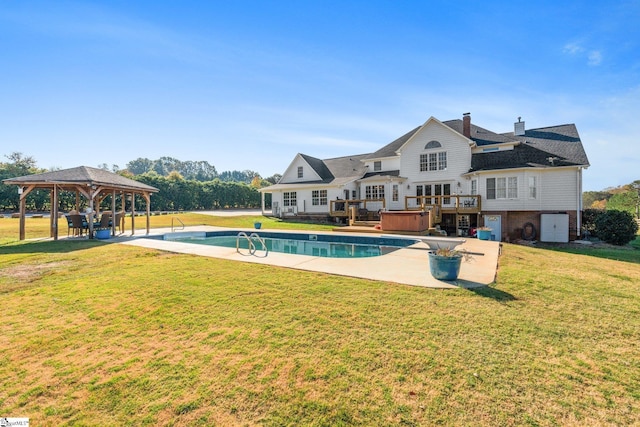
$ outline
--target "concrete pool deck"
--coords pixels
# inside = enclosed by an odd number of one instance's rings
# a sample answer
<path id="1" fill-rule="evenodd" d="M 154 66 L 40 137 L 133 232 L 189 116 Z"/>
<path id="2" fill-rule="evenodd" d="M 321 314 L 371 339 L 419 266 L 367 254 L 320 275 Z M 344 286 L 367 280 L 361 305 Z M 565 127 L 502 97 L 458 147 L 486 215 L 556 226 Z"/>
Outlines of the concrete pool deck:
<path id="1" fill-rule="evenodd" d="M 420 242 L 380 256 L 363 258 L 331 258 L 270 252 L 265 257 L 263 252 L 258 251 L 255 256 L 248 255 L 246 250 L 241 253 L 232 248 L 203 245 L 136 236 L 135 238 L 116 238 L 111 241 L 124 244 L 144 247 L 171 252 L 198 255 L 248 263 L 262 264 L 323 273 L 439 289 L 474 288 L 488 285 L 494 282 L 497 270 L 500 251 L 500 243 L 469 238 L 457 250 L 465 250 L 471 254 L 468 260 L 463 260 L 458 280 L 449 282 L 433 279 L 429 270 L 428 247 L 426 243 Z M 213 231 L 230 230 L 226 228 L 208 226 L 187 227 L 183 232 Z M 307 231 L 238 229 L 238 231 L 252 232 L 271 231 L 285 233 L 311 233 Z M 375 237 L 370 234 L 326 232 L 311 232 L 315 234 L 329 234 L 360 235 L 368 237 Z M 153 229 L 151 235 L 163 235 L 172 231 L 169 229 Z M 411 238 L 416 236 L 405 236 Z"/>

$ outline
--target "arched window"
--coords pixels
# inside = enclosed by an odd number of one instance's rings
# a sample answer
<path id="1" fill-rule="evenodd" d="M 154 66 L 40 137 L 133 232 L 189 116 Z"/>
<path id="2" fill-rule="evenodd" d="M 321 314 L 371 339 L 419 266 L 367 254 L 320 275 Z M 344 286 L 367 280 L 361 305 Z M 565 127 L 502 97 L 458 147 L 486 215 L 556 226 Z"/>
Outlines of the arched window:
<path id="1" fill-rule="evenodd" d="M 432 140 L 425 145 L 425 149 L 429 149 L 440 148 L 442 147 L 440 143 L 438 141 L 434 140 Z"/>

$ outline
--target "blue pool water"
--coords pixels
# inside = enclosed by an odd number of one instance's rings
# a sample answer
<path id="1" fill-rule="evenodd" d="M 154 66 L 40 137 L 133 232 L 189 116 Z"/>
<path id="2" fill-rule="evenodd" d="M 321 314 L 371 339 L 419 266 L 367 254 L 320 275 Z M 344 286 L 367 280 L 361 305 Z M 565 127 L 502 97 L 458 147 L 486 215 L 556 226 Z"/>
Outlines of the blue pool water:
<path id="1" fill-rule="evenodd" d="M 418 240 L 397 238 L 352 236 L 317 234 L 295 233 L 259 232 L 259 236 L 263 239 L 267 247 L 268 251 L 272 252 L 305 255 L 334 258 L 355 258 L 379 256 L 416 243 Z M 235 248 L 238 242 L 241 249 L 249 251 L 249 243 L 246 238 L 237 238 L 239 231 L 220 231 L 218 232 L 208 232 L 203 236 L 195 236 L 172 238 L 172 240 L 181 242 Z M 261 244 L 254 240 L 259 253 L 263 253 Z"/>

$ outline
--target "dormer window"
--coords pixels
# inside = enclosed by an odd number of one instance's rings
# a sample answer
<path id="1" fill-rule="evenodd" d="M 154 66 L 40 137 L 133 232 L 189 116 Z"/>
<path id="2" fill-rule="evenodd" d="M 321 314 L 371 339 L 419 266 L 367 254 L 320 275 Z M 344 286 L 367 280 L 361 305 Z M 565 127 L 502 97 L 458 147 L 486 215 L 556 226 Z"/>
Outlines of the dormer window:
<path id="1" fill-rule="evenodd" d="M 374 171 L 380 171 L 382 170 L 381 161 L 374 161 Z"/>
<path id="2" fill-rule="evenodd" d="M 298 178 L 303 178 L 303 168 L 304 167 L 300 166 L 297 168 L 297 172 Z"/>

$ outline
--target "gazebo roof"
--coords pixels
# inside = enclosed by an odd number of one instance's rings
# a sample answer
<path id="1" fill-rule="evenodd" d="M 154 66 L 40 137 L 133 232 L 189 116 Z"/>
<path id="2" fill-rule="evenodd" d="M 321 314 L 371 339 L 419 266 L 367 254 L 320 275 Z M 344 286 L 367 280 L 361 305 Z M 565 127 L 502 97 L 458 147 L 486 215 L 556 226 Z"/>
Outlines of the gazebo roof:
<path id="1" fill-rule="evenodd" d="M 145 184 L 125 177 L 112 172 L 101 169 L 84 166 L 80 166 L 74 168 L 16 177 L 3 180 L 3 184 L 28 185 L 35 185 L 38 187 L 48 187 L 56 184 L 62 186 L 99 186 L 111 189 L 126 190 L 137 192 L 153 193 L 160 191 L 156 188 Z"/>

